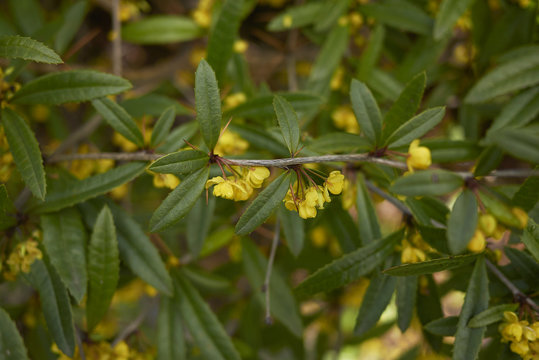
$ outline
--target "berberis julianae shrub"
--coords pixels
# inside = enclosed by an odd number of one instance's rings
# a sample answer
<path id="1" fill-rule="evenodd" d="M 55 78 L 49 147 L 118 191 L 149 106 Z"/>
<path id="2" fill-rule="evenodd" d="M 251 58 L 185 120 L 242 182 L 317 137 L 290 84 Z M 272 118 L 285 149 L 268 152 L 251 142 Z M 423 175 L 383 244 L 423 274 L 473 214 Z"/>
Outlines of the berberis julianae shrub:
<path id="1" fill-rule="evenodd" d="M 212 359 L 539 359 L 539 210 L 539 60 L 537 0 L 202 0 L 198 1 L 102 0 L 5 0 L 0 5 L 0 359 Z"/>

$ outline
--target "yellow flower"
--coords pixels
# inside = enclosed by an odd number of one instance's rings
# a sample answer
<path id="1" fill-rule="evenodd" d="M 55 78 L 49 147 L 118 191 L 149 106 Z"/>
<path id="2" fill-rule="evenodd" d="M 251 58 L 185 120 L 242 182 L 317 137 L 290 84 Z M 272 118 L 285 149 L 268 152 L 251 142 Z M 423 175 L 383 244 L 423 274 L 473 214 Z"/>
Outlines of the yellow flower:
<path id="1" fill-rule="evenodd" d="M 342 205 L 345 210 L 349 209 L 355 204 L 356 200 L 357 190 L 356 188 L 349 180 L 345 178 L 343 183 L 342 198 Z"/>
<path id="2" fill-rule="evenodd" d="M 228 130 L 222 133 L 217 144 L 214 149 L 214 153 L 220 156 L 229 155 L 239 155 L 245 152 L 249 146 L 249 143 L 243 139 L 237 134 Z"/>
<path id="3" fill-rule="evenodd" d="M 252 195 L 253 189 L 249 183 L 242 179 L 238 179 L 234 177 L 229 177 L 226 179 L 224 179 L 220 176 L 208 180 L 206 183 L 206 189 L 214 185 L 213 192 L 214 196 L 221 197 L 230 200 L 238 201 L 242 201 L 246 200 Z"/>
<path id="4" fill-rule="evenodd" d="M 330 84 L 330 88 L 333 90 L 339 90 L 342 86 L 343 84 L 344 70 L 340 65 L 335 71 L 332 77 Z"/>
<path id="5" fill-rule="evenodd" d="M 340 171 L 332 171 L 329 175 L 325 182 L 325 186 L 332 194 L 337 195 L 341 193 L 343 188 L 344 176 Z"/>
<path id="6" fill-rule="evenodd" d="M 129 185 L 126 183 L 123 184 L 117 187 L 110 191 L 110 196 L 114 199 L 118 199 L 116 200 L 123 199 L 127 194 L 129 189 Z"/>
<path id="7" fill-rule="evenodd" d="M 25 273 L 29 273 L 31 266 L 36 259 L 42 259 L 42 253 L 38 247 L 38 243 L 31 238 L 24 242 L 18 244 L 12 252 L 6 262 L 12 275 L 16 275 L 21 271 Z"/>
<path id="8" fill-rule="evenodd" d="M 478 253 L 478 252 L 482 252 L 485 248 L 486 247 L 486 243 L 484 235 L 482 231 L 478 229 L 479 230 L 476 230 L 472 238 L 468 244 L 467 247 L 470 251 Z"/>
<path id="9" fill-rule="evenodd" d="M 413 246 L 408 240 L 403 240 L 402 242 L 401 263 L 412 263 L 421 262 L 426 260 L 426 255 L 423 250 Z"/>
<path id="10" fill-rule="evenodd" d="M 483 232 L 485 236 L 491 236 L 495 233 L 497 226 L 497 221 L 495 217 L 490 214 L 482 214 L 479 218 L 478 222 L 480 230 Z"/>
<path id="11" fill-rule="evenodd" d="M 512 342 L 510 346 L 511 351 L 523 357 L 529 352 L 529 346 L 527 341 L 521 341 L 517 342 Z"/>
<path id="12" fill-rule="evenodd" d="M 283 27 L 285 28 L 289 28 L 291 27 L 293 23 L 293 19 L 292 16 L 288 15 L 285 15 L 283 18 L 282 23 L 283 21 Z"/>
<path id="13" fill-rule="evenodd" d="M 241 40 L 236 40 L 234 43 L 234 52 L 239 53 L 241 54 L 246 52 L 248 48 L 248 42 L 244 40 L 240 39 Z"/>
<path id="14" fill-rule="evenodd" d="M 331 115 L 333 122 L 336 127 L 340 129 L 344 129 L 346 132 L 358 134 L 360 129 L 358 123 L 354 114 L 350 106 L 342 105 L 344 106 L 340 106 L 333 111 Z"/>
<path id="15" fill-rule="evenodd" d="M 522 209 L 517 207 L 511 209 L 512 213 L 517 217 L 520 223 L 520 228 L 522 228 L 526 227 L 529 218 L 527 213 Z"/>
<path id="16" fill-rule="evenodd" d="M 352 27 L 357 29 L 358 28 L 364 23 L 363 18 L 361 14 L 357 12 L 352 12 L 354 13 L 349 14 L 349 22 L 352 26 Z"/>
<path id="17" fill-rule="evenodd" d="M 154 173 L 153 176 L 153 185 L 158 188 L 163 188 L 165 187 L 170 189 L 174 189 L 179 185 L 180 181 L 175 175 L 169 174 Z"/>
<path id="18" fill-rule="evenodd" d="M 316 226 L 311 232 L 310 237 L 311 241 L 315 247 L 323 247 L 327 245 L 329 240 L 329 235 L 326 230 L 323 226 Z"/>
<path id="19" fill-rule="evenodd" d="M 138 149 L 137 145 L 133 143 L 118 132 L 114 132 L 112 140 L 113 144 L 114 144 L 118 146 L 125 152 L 132 152 Z"/>
<path id="20" fill-rule="evenodd" d="M 406 161 L 409 171 L 412 172 L 416 169 L 427 169 L 431 164 L 431 153 L 429 148 L 423 146 L 419 146 L 420 140 L 416 138 L 410 145 L 408 152 L 408 157 Z"/>
<path id="21" fill-rule="evenodd" d="M 246 95 L 242 92 L 237 92 L 239 93 L 234 93 L 227 96 L 224 100 L 224 105 L 223 110 L 229 110 L 236 107 L 241 104 L 245 102 L 247 99 Z"/>
<path id="22" fill-rule="evenodd" d="M 310 201 L 305 200 L 301 200 L 303 201 L 300 201 L 298 207 L 299 211 L 298 212 L 300 217 L 304 219 L 317 217 L 316 216 L 317 212 L 315 206 L 310 203 Z"/>
<path id="23" fill-rule="evenodd" d="M 265 167 L 255 167 L 253 168 L 249 168 L 247 173 L 245 177 L 245 180 L 254 188 L 260 188 L 262 185 L 265 179 L 269 177 L 270 173 L 269 169 Z"/>

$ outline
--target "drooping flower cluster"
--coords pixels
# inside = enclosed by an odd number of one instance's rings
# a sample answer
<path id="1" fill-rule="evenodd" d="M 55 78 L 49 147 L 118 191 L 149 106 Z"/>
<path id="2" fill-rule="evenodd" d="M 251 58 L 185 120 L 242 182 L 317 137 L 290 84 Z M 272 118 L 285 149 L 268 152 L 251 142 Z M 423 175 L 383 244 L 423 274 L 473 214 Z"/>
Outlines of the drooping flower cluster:
<path id="1" fill-rule="evenodd" d="M 502 336 L 502 342 L 510 342 L 510 347 L 511 351 L 521 356 L 525 360 L 539 360 L 539 322 L 535 322 L 531 324 L 525 320 L 519 320 L 518 316 L 513 312 L 504 312 L 504 320 L 499 327 L 499 331 Z"/>
<path id="2" fill-rule="evenodd" d="M 297 211 L 300 217 L 305 219 L 317 217 L 317 209 L 323 209 L 326 202 L 332 202 L 329 193 L 336 195 L 340 194 L 342 192 L 344 180 L 344 175 L 339 171 L 332 171 L 325 181 L 323 186 L 314 184 L 312 180 L 313 185 L 307 187 L 303 186 L 303 181 L 296 182 L 288 192 L 283 200 L 287 209 L 291 211 Z"/>
<path id="3" fill-rule="evenodd" d="M 264 167 L 243 167 L 231 166 L 231 168 L 235 174 L 234 176 L 219 176 L 209 179 L 206 183 L 206 189 L 208 189 L 212 186 L 214 186 L 213 191 L 214 196 L 236 201 L 243 201 L 248 199 L 253 193 L 253 189 L 262 187 L 263 182 L 270 175 L 270 171 Z"/>

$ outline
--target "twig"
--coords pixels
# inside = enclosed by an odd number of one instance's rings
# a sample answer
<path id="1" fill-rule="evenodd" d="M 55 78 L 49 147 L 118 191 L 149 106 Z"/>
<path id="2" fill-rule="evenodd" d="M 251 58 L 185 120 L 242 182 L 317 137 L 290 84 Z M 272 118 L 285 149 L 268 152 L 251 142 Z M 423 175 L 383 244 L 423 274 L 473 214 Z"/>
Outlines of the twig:
<path id="1" fill-rule="evenodd" d="M 368 189 L 388 201 L 392 204 L 403 213 L 407 215 L 412 216 L 412 213 L 402 202 L 385 192 L 381 189 L 376 186 L 371 182 L 365 179 L 365 183 Z"/>
<path id="2" fill-rule="evenodd" d="M 66 161 L 79 160 L 91 160 L 108 159 L 120 161 L 149 161 L 156 160 L 164 155 L 153 154 L 145 152 L 134 152 L 132 153 L 89 153 L 81 154 L 77 153 L 71 154 L 64 154 L 58 155 L 48 160 L 48 163 L 54 163 Z"/>
<path id="3" fill-rule="evenodd" d="M 119 14 L 120 10 L 120 0 L 112 0 L 112 29 L 114 34 L 112 44 L 112 55 L 113 71 L 114 75 L 118 76 L 122 76 L 122 49 L 121 26 Z"/>
<path id="4" fill-rule="evenodd" d="M 101 123 L 102 119 L 99 115 L 95 115 L 87 122 L 81 127 L 73 133 L 55 149 L 55 151 L 45 160 L 50 163 L 53 162 L 57 162 L 56 158 L 61 155 L 64 151 L 69 149 L 74 146 L 83 139 L 92 133 Z"/>
<path id="5" fill-rule="evenodd" d="M 279 242 L 280 232 L 280 228 L 279 219 L 277 218 L 275 225 L 274 236 L 272 242 L 269 258 L 262 290 L 265 294 L 265 320 L 267 324 L 271 324 L 272 320 L 270 310 L 270 280 L 277 247 Z"/>

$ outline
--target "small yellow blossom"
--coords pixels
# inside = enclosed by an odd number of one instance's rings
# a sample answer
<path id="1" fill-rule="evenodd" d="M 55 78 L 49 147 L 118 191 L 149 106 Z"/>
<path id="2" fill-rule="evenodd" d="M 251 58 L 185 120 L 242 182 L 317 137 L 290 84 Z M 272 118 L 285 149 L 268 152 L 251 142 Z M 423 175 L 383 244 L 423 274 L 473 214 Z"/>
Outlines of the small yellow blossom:
<path id="1" fill-rule="evenodd" d="M 344 175 L 339 171 L 332 171 L 329 175 L 325 182 L 325 186 L 332 194 L 337 195 L 341 193 L 343 188 L 344 179 Z"/>
<path id="2" fill-rule="evenodd" d="M 404 265 L 404 263 L 413 263 L 425 261 L 427 257 L 424 251 L 419 248 L 414 246 L 411 242 L 407 240 L 403 240 L 402 243 L 401 261 Z"/>
<path id="3" fill-rule="evenodd" d="M 470 251 L 478 253 L 483 251 L 485 249 L 486 245 L 485 237 L 482 231 L 478 229 L 479 230 L 476 230 L 472 238 L 468 244 L 467 247 Z"/>
<path id="4" fill-rule="evenodd" d="M 246 173 L 245 176 L 245 180 L 254 188 L 260 188 L 262 185 L 265 179 L 269 177 L 270 173 L 269 169 L 265 167 L 254 167 L 252 168 L 248 168 Z"/>
<path id="5" fill-rule="evenodd" d="M 252 194 L 253 188 L 248 182 L 243 179 L 234 177 L 234 176 L 223 179 L 220 175 L 211 179 L 207 180 L 206 185 L 206 189 L 214 185 L 213 192 L 214 196 L 221 197 L 225 199 L 237 201 L 244 201 L 248 199 Z"/>
<path id="6" fill-rule="evenodd" d="M 406 161 L 409 171 L 412 172 L 416 169 L 427 169 L 431 164 L 431 153 L 429 148 L 423 146 L 419 146 L 420 141 L 421 140 L 417 139 L 412 141 L 409 148 L 408 152 L 408 156 Z"/>
<path id="7" fill-rule="evenodd" d="M 132 142 L 124 137 L 124 136 L 117 132 L 114 132 L 113 135 L 112 141 L 114 145 L 116 145 L 121 148 L 124 152 L 132 152 L 138 149 L 137 145 Z"/>
<path id="8" fill-rule="evenodd" d="M 326 229 L 322 226 L 317 226 L 311 231 L 310 236 L 311 241 L 315 247 L 319 247 L 319 248 L 323 247 L 327 245 L 330 237 Z"/>
<path id="9" fill-rule="evenodd" d="M 342 198 L 342 206 L 345 210 L 349 210 L 355 204 L 357 195 L 357 190 L 356 186 L 352 184 L 349 180 L 345 178 L 343 183 Z"/>
<path id="10" fill-rule="evenodd" d="M 360 129 L 359 125 L 353 112 L 350 106 L 343 105 L 345 106 L 340 106 L 332 112 L 331 116 L 334 124 L 337 128 L 346 130 L 346 132 L 358 134 Z"/>
<path id="11" fill-rule="evenodd" d="M 242 92 L 237 92 L 239 93 L 234 93 L 227 96 L 224 100 L 224 110 L 229 110 L 236 107 L 241 104 L 245 102 L 247 99 L 246 95 Z"/>
<path id="12" fill-rule="evenodd" d="M 249 146 L 249 143 L 243 139 L 237 134 L 228 130 L 222 133 L 217 144 L 214 149 L 214 153 L 220 156 L 229 155 L 239 155 L 245 152 Z"/>
<path id="13" fill-rule="evenodd" d="M 18 244 L 8 257 L 6 263 L 9 267 L 9 271 L 11 275 L 15 275 L 20 272 L 29 273 L 31 266 L 36 259 L 42 259 L 42 253 L 38 246 L 38 242 L 31 238 L 23 242 Z"/>
<path id="14" fill-rule="evenodd" d="M 129 185 L 127 183 L 121 184 L 123 185 L 118 186 L 112 190 L 109 193 L 112 198 L 118 200 L 123 199 L 127 194 L 129 189 Z"/>
<path id="15" fill-rule="evenodd" d="M 358 28 L 362 26 L 364 22 L 363 18 L 361 14 L 357 12 L 352 12 L 354 13 L 349 14 L 349 22 L 353 28 L 357 29 Z"/>
<path id="16" fill-rule="evenodd" d="M 203 10 L 198 9 L 194 11 L 192 15 L 194 20 L 197 24 L 203 28 L 209 28 L 211 24 L 211 13 L 208 12 Z"/>
<path id="17" fill-rule="evenodd" d="M 247 51 L 248 47 L 249 46 L 247 41 L 240 39 L 241 40 L 236 40 L 234 43 L 234 52 L 241 54 L 245 53 Z"/>
<path id="18" fill-rule="evenodd" d="M 283 21 L 283 27 L 285 28 L 289 28 L 291 27 L 293 23 L 293 19 L 292 16 L 288 15 L 285 15 L 283 18 L 282 23 Z"/>
<path id="19" fill-rule="evenodd" d="M 520 228 L 522 228 L 526 227 L 527 224 L 529 219 L 528 215 L 523 209 L 516 207 L 514 208 L 512 208 L 511 211 L 518 219 L 520 223 Z"/>
<path id="20" fill-rule="evenodd" d="M 478 223 L 479 229 L 483 232 L 485 236 L 492 236 L 495 232 L 498 224 L 496 218 L 490 214 L 482 214 L 479 218 Z"/>
<path id="21" fill-rule="evenodd" d="M 340 66 L 335 70 L 330 83 L 330 88 L 335 91 L 341 89 L 343 85 L 344 72 L 344 68 Z"/>
<path id="22" fill-rule="evenodd" d="M 175 175 L 169 174 L 154 173 L 153 176 L 153 185 L 157 188 L 165 188 L 174 189 L 180 184 L 180 180 Z"/>
<path id="23" fill-rule="evenodd" d="M 35 121 L 40 122 L 42 123 L 47 121 L 47 120 L 50 116 L 50 111 L 49 107 L 46 106 L 41 104 L 40 104 L 33 106 L 31 109 L 31 116 Z"/>

